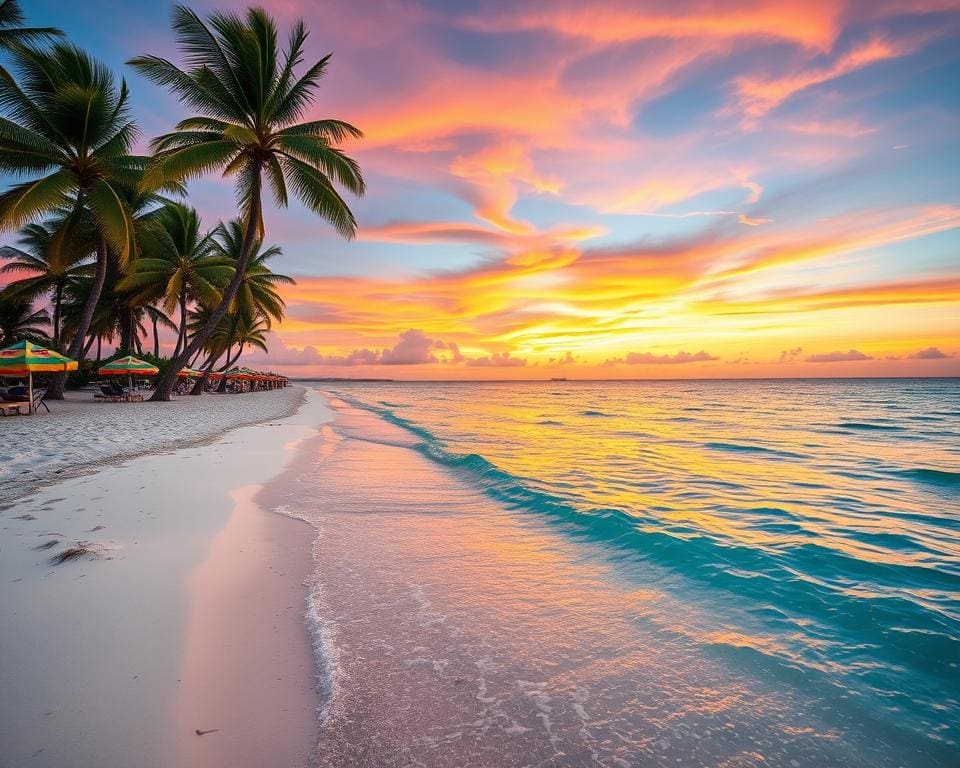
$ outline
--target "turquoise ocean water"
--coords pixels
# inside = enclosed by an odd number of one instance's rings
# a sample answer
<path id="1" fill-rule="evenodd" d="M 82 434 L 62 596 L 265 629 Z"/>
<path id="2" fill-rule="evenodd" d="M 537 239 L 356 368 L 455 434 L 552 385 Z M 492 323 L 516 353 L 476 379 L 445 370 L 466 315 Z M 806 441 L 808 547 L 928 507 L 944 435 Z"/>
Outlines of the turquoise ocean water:
<path id="1" fill-rule="evenodd" d="M 348 716 L 326 713 L 343 741 L 354 745 L 353 764 L 441 764 L 456 757 L 464 765 L 849 765 L 960 766 L 960 382 L 953 380 L 693 382 L 365 383 L 315 384 L 337 408 L 324 455 L 303 475 L 301 492 L 284 503 L 320 527 L 317 612 L 327 626 L 324 664 L 348 670 L 326 693 Z M 345 724 L 389 696 L 387 680 L 408 692 L 395 702 L 423 708 L 416 727 L 395 739 L 370 734 L 397 722 L 369 717 L 364 737 Z M 359 629 L 384 618 L 393 616 L 395 638 Z M 378 659 L 377 678 L 367 681 L 355 655 Z M 419 693 L 447 703 L 417 703 Z"/>

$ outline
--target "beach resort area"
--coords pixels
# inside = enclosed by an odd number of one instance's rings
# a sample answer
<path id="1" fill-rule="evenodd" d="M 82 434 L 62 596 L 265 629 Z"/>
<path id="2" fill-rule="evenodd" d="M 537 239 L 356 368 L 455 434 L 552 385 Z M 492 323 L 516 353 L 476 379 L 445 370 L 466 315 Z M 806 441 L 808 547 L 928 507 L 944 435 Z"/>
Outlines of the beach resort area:
<path id="1" fill-rule="evenodd" d="M 565 0 L 368 2 L 0 0 L 0 768 L 957 768 L 960 764 L 960 137 L 960 6 L 955 0 L 647 2 Z"/>

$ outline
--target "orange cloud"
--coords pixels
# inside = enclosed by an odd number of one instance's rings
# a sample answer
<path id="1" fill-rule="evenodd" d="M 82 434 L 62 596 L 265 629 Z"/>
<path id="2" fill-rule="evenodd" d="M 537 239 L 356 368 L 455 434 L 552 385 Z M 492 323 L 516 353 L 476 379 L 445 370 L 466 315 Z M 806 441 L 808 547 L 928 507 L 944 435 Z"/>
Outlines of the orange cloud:
<path id="1" fill-rule="evenodd" d="M 811 87 L 831 81 L 878 62 L 903 56 L 919 47 L 921 40 L 894 40 L 875 38 L 858 45 L 838 57 L 830 64 L 818 67 L 807 67 L 780 77 L 767 77 L 751 75 L 741 76 L 734 81 L 737 99 L 736 110 L 743 114 L 743 124 L 745 128 L 755 127 L 758 119 L 775 109 L 794 95 Z"/>
<path id="2" fill-rule="evenodd" d="M 676 5 L 666 12 L 630 3 L 595 5 L 551 3 L 537 9 L 528 4 L 498 12 L 489 12 L 466 19 L 464 26 L 482 31 L 545 30 L 571 38 L 606 44 L 653 38 L 702 38 L 775 37 L 822 49 L 831 47 L 838 34 L 843 4 L 838 2 L 781 0 L 772 2 L 754 2 L 747 5 L 713 5 L 706 14 L 696 5 L 689 9 Z"/>

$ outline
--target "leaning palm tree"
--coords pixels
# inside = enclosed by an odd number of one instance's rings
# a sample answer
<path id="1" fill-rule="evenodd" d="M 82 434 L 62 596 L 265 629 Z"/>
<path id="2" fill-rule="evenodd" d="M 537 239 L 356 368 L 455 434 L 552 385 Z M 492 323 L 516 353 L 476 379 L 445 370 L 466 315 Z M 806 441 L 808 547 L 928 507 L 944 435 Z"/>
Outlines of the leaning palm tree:
<path id="1" fill-rule="evenodd" d="M 34 310 L 30 301 L 17 297 L 10 297 L 5 289 L 0 294 L 0 346 L 7 346 L 21 340 L 25 340 L 42 343 L 48 343 L 45 327 L 49 325 L 49 316 L 46 309 Z"/>
<path id="2" fill-rule="evenodd" d="M 50 221 L 28 224 L 21 230 L 19 243 L 25 250 L 9 246 L 0 247 L 0 259 L 7 259 L 6 263 L 0 268 L 0 274 L 16 274 L 27 273 L 28 275 L 9 284 L 6 291 L 11 298 L 18 297 L 31 301 L 38 298 L 49 296 L 52 306 L 52 345 L 59 350 L 61 345 L 61 312 L 65 289 L 71 281 L 93 272 L 88 261 L 91 251 L 80 237 L 61 247 L 53 247 L 59 236 L 58 227 L 64 222 Z"/>
<path id="3" fill-rule="evenodd" d="M 18 46 L 44 42 L 50 38 L 63 35 L 62 31 L 53 27 L 41 28 L 29 28 L 23 26 L 25 19 L 19 0 L 0 0 L 0 50 L 10 50 Z M 0 76 L 9 79 L 9 74 L 0 66 Z"/>
<path id="4" fill-rule="evenodd" d="M 96 229 L 96 272 L 67 355 L 76 358 L 79 354 L 105 280 L 109 250 L 125 263 L 134 249 L 134 222 L 122 190 L 140 185 L 143 161 L 128 155 L 137 135 L 136 124 L 129 118 L 127 85 L 122 80 L 118 89 L 111 71 L 72 44 L 57 42 L 47 51 L 17 45 L 10 53 L 21 84 L 0 76 L 0 110 L 7 116 L 0 118 L 0 170 L 29 178 L 0 194 L 0 231 L 17 229 L 48 212 L 72 203 L 72 210 L 54 248 L 72 240 L 86 210 Z M 62 397 L 63 375 L 48 392 L 48 397 Z"/>
<path id="5" fill-rule="evenodd" d="M 187 311 L 189 303 L 198 301 L 214 305 L 220 301 L 222 287 L 228 283 L 234 272 L 234 260 L 228 256 L 217 252 L 213 238 L 200 232 L 200 219 L 196 210 L 175 202 L 168 202 L 147 217 L 142 226 L 139 239 L 142 254 L 131 263 L 127 276 L 119 282 L 119 289 L 131 293 L 130 302 L 136 306 L 161 301 L 168 316 L 179 306 L 178 336 L 173 357 L 177 357 L 187 342 Z"/>
<path id="6" fill-rule="evenodd" d="M 211 335 L 208 344 L 214 366 L 221 358 L 224 362 L 219 366 L 219 370 L 226 370 L 235 366 L 246 347 L 257 348 L 264 352 L 268 351 L 265 334 L 270 328 L 264 316 L 255 316 L 250 319 L 233 322 L 222 321 Z M 225 380 L 221 380 L 221 388 L 225 384 Z"/>
<path id="7" fill-rule="evenodd" d="M 264 10 L 252 8 L 242 17 L 232 13 L 212 13 L 206 23 L 190 9 L 178 4 L 173 11 L 173 28 L 186 59 L 184 70 L 160 56 L 140 56 L 129 63 L 151 80 L 170 89 L 197 114 L 178 123 L 175 132 L 156 138 L 151 146 L 155 154 L 147 183 L 187 180 L 217 169 L 236 179 L 237 198 L 244 225 L 241 254 L 234 277 L 226 287 L 221 301 L 159 380 L 153 399 L 168 400 L 177 374 L 204 343 L 226 313 L 239 288 L 255 242 L 263 239 L 262 190 L 264 175 L 280 208 L 288 205 L 288 187 L 306 207 L 331 223 L 347 239 L 355 234 L 356 220 L 334 183 L 360 196 L 365 188 L 358 164 L 334 145 L 349 137 L 360 138 L 361 132 L 349 123 L 332 119 L 298 122 L 312 105 L 317 87 L 330 55 L 317 61 L 298 77 L 296 71 L 303 59 L 307 32 L 302 21 L 294 23 L 283 54 L 279 50 L 276 25 Z"/>
<path id="8" fill-rule="evenodd" d="M 263 249 L 259 240 L 254 243 L 236 295 L 228 310 L 230 314 L 249 324 L 255 317 L 263 316 L 269 331 L 272 321 L 282 321 L 285 309 L 285 303 L 278 290 L 279 285 L 295 285 L 293 277 L 274 272 L 268 267 L 267 262 L 283 253 L 277 244 Z M 239 220 L 234 220 L 226 224 L 221 224 L 214 233 L 213 241 L 215 250 L 234 263 L 239 263 L 243 245 L 243 223 Z"/>

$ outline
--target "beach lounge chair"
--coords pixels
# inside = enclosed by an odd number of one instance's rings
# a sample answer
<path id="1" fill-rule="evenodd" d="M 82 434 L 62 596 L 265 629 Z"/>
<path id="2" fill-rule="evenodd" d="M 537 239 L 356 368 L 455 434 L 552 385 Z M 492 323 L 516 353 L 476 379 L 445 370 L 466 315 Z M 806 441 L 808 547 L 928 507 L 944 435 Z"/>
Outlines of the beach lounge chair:
<path id="1" fill-rule="evenodd" d="M 94 395 L 95 399 L 101 402 L 122 402 L 125 396 L 121 387 L 119 394 L 113 385 L 101 385 L 100 387 L 101 393 L 96 394 Z"/>
<path id="2" fill-rule="evenodd" d="M 44 387 L 43 389 L 35 389 L 33 395 L 33 412 L 37 413 L 41 405 L 49 414 L 50 410 L 45 402 L 46 390 Z"/>
<path id="3" fill-rule="evenodd" d="M 28 402 L 28 392 L 26 387 L 18 386 L 14 387 L 10 387 L 4 391 L 0 391 L 0 400 L 9 403 L 23 403 Z"/>
<path id="4" fill-rule="evenodd" d="M 22 403 L 16 403 L 2 402 L 0 405 L 0 415 L 4 416 L 17 415 L 21 415 L 25 413 L 26 404 Z"/>

